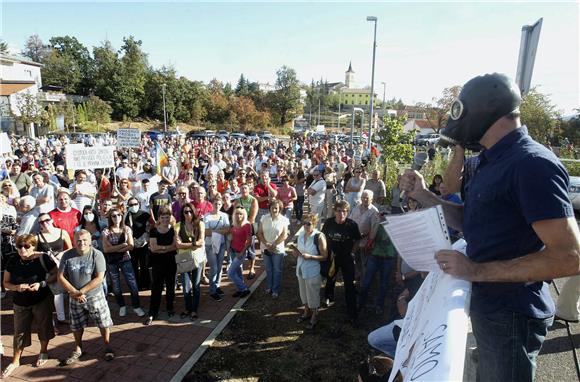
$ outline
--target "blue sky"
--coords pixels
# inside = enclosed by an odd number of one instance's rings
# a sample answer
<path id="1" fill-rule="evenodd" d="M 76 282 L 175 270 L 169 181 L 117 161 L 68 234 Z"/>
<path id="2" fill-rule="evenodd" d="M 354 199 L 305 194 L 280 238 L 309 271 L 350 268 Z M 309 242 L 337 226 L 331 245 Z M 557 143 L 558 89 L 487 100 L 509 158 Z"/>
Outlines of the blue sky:
<path id="1" fill-rule="evenodd" d="M 579 7 L 577 2 L 375 2 L 371 3 L 353 2 L 132 2 L 34 2 L 5 0 L 2 4 L 2 38 L 15 48 L 21 48 L 29 35 L 37 34 L 46 42 L 52 36 L 72 34 L 90 49 L 108 39 L 118 49 L 124 36 L 132 35 L 143 41 L 143 48 L 153 66 L 173 65 L 181 76 L 206 82 L 214 78 L 235 84 L 241 72 L 250 80 L 274 83 L 276 70 L 284 65 L 294 68 L 302 82 L 324 78 L 330 82 L 344 81 L 344 73 L 351 60 L 355 74 L 355 83 L 369 86 L 371 79 L 373 24 L 366 21 L 366 16 L 372 15 L 378 17 L 375 88 L 381 99 L 383 94 L 382 82 L 386 82 L 386 98 L 397 97 L 408 103 L 423 102 L 441 94 L 443 88 L 464 83 L 475 75 L 495 71 L 515 75 L 522 26 L 544 18 L 532 82 L 544 93 L 549 94 L 554 104 L 567 114 L 580 105 L 579 48 Z"/>

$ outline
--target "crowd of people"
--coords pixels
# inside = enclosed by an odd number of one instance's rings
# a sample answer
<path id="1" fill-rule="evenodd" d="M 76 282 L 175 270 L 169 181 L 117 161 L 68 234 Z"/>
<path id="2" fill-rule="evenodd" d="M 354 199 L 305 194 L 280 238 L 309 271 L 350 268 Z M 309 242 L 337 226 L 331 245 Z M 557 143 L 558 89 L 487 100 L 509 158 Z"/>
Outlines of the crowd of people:
<path id="1" fill-rule="evenodd" d="M 476 169 L 484 168 L 492 152 L 491 146 L 482 155 L 466 159 L 459 144 L 446 174 L 436 175 L 428 187 L 416 171 L 402 174 L 397 185 L 388 191 L 371 157 L 380 155 L 375 147 L 301 137 L 288 139 L 190 138 L 173 134 L 158 140 L 143 136 L 140 149 L 116 148 L 115 169 L 85 169 L 71 172 L 66 167 L 67 136 L 13 139 L 12 152 L 3 155 L 0 172 L 3 290 L 13 292 L 14 314 L 14 356 L 2 375 L 8 376 L 18 367 L 23 349 L 31 344 L 31 323 L 36 321 L 41 347 L 36 366 L 42 366 L 48 359 L 48 344 L 59 324 L 68 323 L 76 338 L 73 352 L 60 364 L 69 366 L 83 356 L 82 335 L 91 318 L 100 329 L 107 361 L 116 357 L 110 342 L 112 294 L 120 317 L 129 314 L 122 291 L 129 291 L 133 313 L 149 326 L 158 319 L 164 290 L 167 316 L 175 316 L 175 290 L 182 287 L 185 309 L 179 317 L 196 321 L 199 313 L 202 282 L 208 285 L 211 303 L 223 300 L 222 282 L 226 275 L 236 289 L 232 296 L 243 298 L 250 294 L 247 280 L 256 277 L 256 256 L 262 257 L 266 273 L 266 293 L 274 300 L 286 293 L 281 283 L 286 253 L 295 257 L 299 298 L 304 308 L 297 320 L 311 330 L 317 326 L 320 306 L 333 307 L 337 275 L 342 275 L 346 305 L 346 323 L 357 327 L 360 312 L 367 309 L 373 279 L 378 276 L 378 289 L 370 309 L 378 315 L 384 315 L 390 276 L 396 274 L 396 309 L 388 324 L 368 334 L 369 345 L 394 358 L 400 320 L 391 320 L 404 317 L 408 303 L 417 292 L 426 274 L 411 269 L 399 256 L 381 224 L 388 213 L 400 213 L 436 204 L 444 204 L 454 240 L 468 233 L 468 243 L 485 247 L 472 232 L 488 223 L 474 215 L 469 217 L 478 227 L 457 224 L 463 196 L 472 191 Z M 476 267 L 463 256 L 446 250 L 436 255 L 442 271 L 476 282 L 476 275 L 464 273 L 463 267 Z M 152 290 L 149 307 L 142 307 L 139 291 Z M 113 136 L 99 142 L 88 138 L 85 145 L 116 144 Z M 503 118 L 499 120 L 518 133 L 523 130 Z M 481 352 L 485 363 L 493 358 L 486 346 Z M 167 163 L 159 162 L 160 150 L 167 154 Z M 530 280 L 544 280 L 536 271 Z M 549 215 L 529 216 L 532 222 Z M 68 294 L 68 321 L 64 309 Z M 476 304 L 475 317 L 484 307 Z M 482 335 L 484 325 L 475 328 Z M 474 293 L 482 293 L 476 283 Z"/>
<path id="2" fill-rule="evenodd" d="M 194 139 L 179 135 L 170 135 L 158 140 L 144 135 L 140 149 L 116 148 L 114 168 L 69 170 L 66 165 L 66 146 L 73 142 L 64 134 L 33 139 L 12 137 L 12 151 L 1 156 L 0 179 L 0 205 L 2 241 L 2 295 L 12 291 L 14 307 L 14 361 L 3 371 L 6 377 L 18 367 L 23 349 L 29 346 L 33 320 L 39 326 L 38 335 L 42 345 L 36 366 L 42 366 L 48 359 L 48 342 L 63 325 L 69 325 L 75 337 L 75 348 L 61 364 L 70 365 L 83 356 L 82 335 L 91 318 L 100 329 L 105 345 L 105 360 L 116 356 L 110 344 L 111 310 L 115 306 L 121 318 L 129 314 L 123 291 L 129 292 L 132 312 L 148 326 L 158 319 L 163 294 L 168 317 L 175 315 L 175 290 L 183 288 L 184 308 L 180 318 L 198 319 L 202 283 L 208 284 L 209 298 L 218 302 L 223 298 L 222 282 L 226 276 L 235 287 L 234 297 L 244 298 L 250 293 L 246 280 L 255 278 L 256 254 L 262 257 L 266 273 L 266 292 L 275 300 L 283 293 L 281 283 L 285 256 L 288 252 L 297 257 L 296 275 L 304 311 L 298 322 L 308 321 L 309 329 L 316 327 L 320 305 L 333 305 L 336 276 L 339 270 L 345 282 L 348 319 L 355 326 L 359 310 L 365 305 L 374 274 L 380 274 L 381 286 L 375 309 L 379 315 L 383 312 L 389 275 L 396 267 L 396 253 L 380 226 L 381 218 L 392 208 L 386 204 L 387 191 L 379 170 L 365 166 L 374 150 L 367 150 L 366 144 L 348 144 L 304 137 L 265 140 L 208 138 Z M 87 146 L 116 144 L 115 137 L 110 135 L 98 141 L 88 136 L 80 141 Z M 142 306 L 139 291 L 151 290 L 150 306 Z M 161 164 L 157 158 L 160 147 L 168 160 Z M 358 299 L 354 282 L 361 284 L 361 295 Z M 294 242 L 287 251 L 287 242 Z"/>

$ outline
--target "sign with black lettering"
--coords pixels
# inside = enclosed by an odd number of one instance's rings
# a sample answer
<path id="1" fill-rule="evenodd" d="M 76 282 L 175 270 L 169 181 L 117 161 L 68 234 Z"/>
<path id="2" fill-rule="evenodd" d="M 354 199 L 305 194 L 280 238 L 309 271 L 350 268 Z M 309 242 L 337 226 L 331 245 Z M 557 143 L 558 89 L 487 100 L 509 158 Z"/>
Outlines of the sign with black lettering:
<path id="1" fill-rule="evenodd" d="M 69 170 L 104 168 L 114 168 L 115 166 L 114 156 L 115 146 L 104 146 L 86 147 L 82 144 L 70 144 L 66 146 L 66 165 Z"/>

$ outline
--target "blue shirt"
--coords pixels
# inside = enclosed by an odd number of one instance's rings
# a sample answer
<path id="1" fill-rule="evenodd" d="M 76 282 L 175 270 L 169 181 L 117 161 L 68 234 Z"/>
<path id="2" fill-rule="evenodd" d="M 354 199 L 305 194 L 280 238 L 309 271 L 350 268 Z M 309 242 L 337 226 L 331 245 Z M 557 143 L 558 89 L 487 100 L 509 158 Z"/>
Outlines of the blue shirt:
<path id="1" fill-rule="evenodd" d="M 553 153 L 529 137 L 526 128 L 522 127 L 509 133 L 488 150 L 484 151 L 480 156 L 481 161 L 473 177 L 466 186 L 463 227 L 465 237 L 468 244 L 467 256 L 477 263 L 518 258 L 541 250 L 544 245 L 533 229 L 532 223 L 539 221 L 573 216 L 573 210 L 567 193 L 569 181 L 569 177 L 565 169 Z M 554 314 L 554 305 L 549 292 L 547 281 L 533 283 L 473 283 L 471 309 L 481 313 L 493 312 L 502 309 L 518 312 L 534 318 L 545 318 Z"/>

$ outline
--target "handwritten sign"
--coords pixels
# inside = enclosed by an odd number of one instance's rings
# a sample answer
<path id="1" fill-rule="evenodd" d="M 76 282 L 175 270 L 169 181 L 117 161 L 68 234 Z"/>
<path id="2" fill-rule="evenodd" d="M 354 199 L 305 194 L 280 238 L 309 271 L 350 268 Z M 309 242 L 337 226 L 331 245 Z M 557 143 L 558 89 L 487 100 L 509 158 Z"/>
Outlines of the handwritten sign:
<path id="1" fill-rule="evenodd" d="M 111 168 L 115 166 L 114 155 L 115 147 L 111 146 L 104 146 L 86 147 L 81 144 L 73 144 L 71 145 L 66 145 L 66 165 L 69 170 L 104 168 Z"/>
<path id="2" fill-rule="evenodd" d="M 469 304 L 471 293 L 471 282 L 455 278 L 439 270 L 429 273 L 418 292 L 409 304 L 397 345 L 395 361 L 391 375 L 390 382 L 394 379 L 396 371 L 400 371 L 405 381 L 461 381 L 463 377 L 463 370 L 468 329 L 468 320 Z M 454 249 L 464 252 L 465 248 L 465 241 L 461 240 L 454 245 Z"/>
<path id="3" fill-rule="evenodd" d="M 117 131 L 117 147 L 140 147 L 141 143 L 141 135 L 139 129 L 129 128 L 119 128 Z"/>

